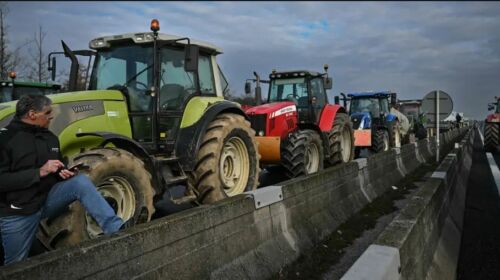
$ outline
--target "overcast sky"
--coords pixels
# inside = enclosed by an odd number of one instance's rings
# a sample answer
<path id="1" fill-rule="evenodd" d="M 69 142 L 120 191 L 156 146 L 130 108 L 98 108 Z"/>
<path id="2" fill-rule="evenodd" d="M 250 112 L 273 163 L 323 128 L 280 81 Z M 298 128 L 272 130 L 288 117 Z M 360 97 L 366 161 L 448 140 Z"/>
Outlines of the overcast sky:
<path id="1" fill-rule="evenodd" d="M 440 89 L 450 94 L 454 101 L 454 110 L 473 118 L 482 119 L 487 115 L 487 103 L 493 101 L 495 95 L 500 95 L 500 2 L 257 2 L 92 2 L 7 2 L 10 11 L 7 17 L 10 45 L 15 46 L 33 37 L 40 24 L 47 33 L 46 42 L 46 51 L 61 50 L 60 40 L 64 40 L 73 49 L 88 48 L 88 42 L 93 38 L 105 35 L 148 31 L 151 18 L 159 18 L 162 33 L 185 36 L 210 42 L 222 48 L 225 52 L 217 58 L 234 91 L 242 94 L 245 80 L 256 71 L 266 78 L 271 70 L 302 69 L 321 71 L 323 64 L 328 63 L 334 80 L 333 89 L 329 95 L 331 102 L 338 93 L 371 90 L 392 90 L 398 93 L 401 99 L 421 98 L 431 90 Z"/>

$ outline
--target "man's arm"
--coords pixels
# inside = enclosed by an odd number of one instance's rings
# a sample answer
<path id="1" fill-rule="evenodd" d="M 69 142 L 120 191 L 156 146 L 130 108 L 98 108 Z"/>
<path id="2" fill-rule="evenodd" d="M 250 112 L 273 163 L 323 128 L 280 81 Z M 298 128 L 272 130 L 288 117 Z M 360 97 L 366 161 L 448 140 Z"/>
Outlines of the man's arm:
<path id="1" fill-rule="evenodd" d="M 4 147 L 0 147 L 0 192 L 8 192 L 8 191 L 24 189 L 28 188 L 35 183 L 39 182 L 40 178 L 40 172 L 38 168 L 34 168 L 15 172 L 9 172 L 11 160 L 8 153 Z"/>

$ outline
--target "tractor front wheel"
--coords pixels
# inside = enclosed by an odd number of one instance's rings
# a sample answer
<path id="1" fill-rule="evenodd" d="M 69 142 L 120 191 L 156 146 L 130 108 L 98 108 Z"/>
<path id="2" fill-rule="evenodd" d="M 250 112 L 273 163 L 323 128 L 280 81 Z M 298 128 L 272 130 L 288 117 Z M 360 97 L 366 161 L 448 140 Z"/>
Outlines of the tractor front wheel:
<path id="1" fill-rule="evenodd" d="M 283 148 L 281 152 L 282 158 L 282 164 L 286 171 L 286 175 L 290 178 L 311 174 L 323 169 L 324 153 L 321 139 L 318 133 L 313 130 L 300 130 L 290 134 L 284 142 Z"/>
<path id="2" fill-rule="evenodd" d="M 377 129 L 373 135 L 372 133 L 372 145 L 371 150 L 376 153 L 377 153 L 389 150 L 390 146 L 389 139 L 389 135 L 387 131 L 382 129 Z"/>
<path id="3" fill-rule="evenodd" d="M 337 113 L 334 120 L 334 124 L 332 129 L 329 133 L 329 141 L 330 155 L 331 155 L 328 159 L 328 164 L 333 165 L 344 162 L 350 162 L 354 157 L 354 132 L 349 118 L 347 114 L 343 113 Z"/>
<path id="4" fill-rule="evenodd" d="M 71 165 L 82 163 L 83 165 L 79 172 L 87 175 L 92 181 L 97 189 L 114 210 L 117 215 L 125 221 L 132 220 L 131 224 L 149 222 L 154 212 L 153 199 L 155 192 L 151 183 L 151 175 L 145 168 L 143 162 L 132 154 L 122 149 L 105 147 L 92 149 L 77 155 L 70 160 Z M 103 232 L 94 219 L 88 214 L 79 202 L 74 202 L 70 206 L 68 211 L 51 221 L 43 220 L 38 236 L 40 241 L 48 248 L 56 248 L 76 244 L 84 240 L 95 238 Z"/>
<path id="5" fill-rule="evenodd" d="M 230 113 L 225 113 L 218 116 L 209 124 L 200 146 L 196 159 L 196 164 L 193 172 L 189 173 L 189 182 L 196 190 L 201 197 L 199 197 L 201 203 L 210 203 L 257 188 L 260 170 L 259 165 L 259 156 L 257 144 L 255 140 L 255 132 L 251 127 L 249 122 L 241 115 Z"/>

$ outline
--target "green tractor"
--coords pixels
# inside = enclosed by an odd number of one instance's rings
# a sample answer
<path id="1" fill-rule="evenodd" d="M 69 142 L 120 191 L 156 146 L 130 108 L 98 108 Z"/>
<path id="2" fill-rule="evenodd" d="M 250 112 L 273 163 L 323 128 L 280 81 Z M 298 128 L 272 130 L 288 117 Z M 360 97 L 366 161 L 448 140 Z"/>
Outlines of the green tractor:
<path id="1" fill-rule="evenodd" d="M 151 32 L 135 33 L 102 37 L 92 40 L 90 46 L 95 57 L 88 90 L 51 95 L 55 115 L 49 128 L 60 138 L 62 154 L 68 157 L 70 164 L 84 163 L 80 171 L 87 174 L 120 217 L 138 224 L 149 221 L 155 211 L 154 204 L 172 187 L 180 185 L 186 186 L 185 196 L 171 200 L 177 204 L 201 204 L 210 203 L 257 188 L 260 169 L 258 149 L 254 131 L 239 104 L 225 100 L 222 93 L 227 87 L 227 82 L 215 58 L 222 50 L 210 44 L 170 35 L 160 34 L 158 21 L 152 20 Z M 66 213 L 51 221 L 43 222 L 38 238 L 48 249 L 69 245 L 98 236 L 102 231 L 78 203 L 73 203 Z M 15 110 L 15 102 L 0 104 L 0 127 L 7 126 Z M 63 42 L 64 54 L 74 62 L 75 54 Z M 79 68 L 72 65 L 70 84 L 75 84 L 75 71 Z M 54 70 L 56 61 L 52 58 L 51 65 Z"/>
<path id="2" fill-rule="evenodd" d="M 29 94 L 35 94 L 46 95 L 59 92 L 61 88 L 61 85 L 52 83 L 46 83 L 30 81 L 16 81 L 15 79 L 16 75 L 14 71 L 8 74 L 12 80 L 6 80 L 0 81 L 0 103 L 18 100 L 21 96 Z"/>

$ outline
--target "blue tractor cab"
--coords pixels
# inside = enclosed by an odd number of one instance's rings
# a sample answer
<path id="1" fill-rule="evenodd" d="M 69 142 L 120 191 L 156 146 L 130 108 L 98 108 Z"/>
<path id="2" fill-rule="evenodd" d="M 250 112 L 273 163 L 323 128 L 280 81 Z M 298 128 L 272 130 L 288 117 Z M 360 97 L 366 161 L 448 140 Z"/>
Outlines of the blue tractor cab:
<path id="1" fill-rule="evenodd" d="M 356 150 L 355 151 L 358 155 L 361 148 L 368 148 L 374 152 L 388 151 L 390 147 L 400 146 L 400 138 L 395 128 L 398 120 L 397 116 L 391 113 L 390 108 L 390 103 L 395 103 L 397 94 L 389 91 L 379 91 L 377 92 L 364 92 L 350 93 L 346 96 L 350 99 L 350 105 L 349 112 L 351 120 L 353 124 Z"/>

